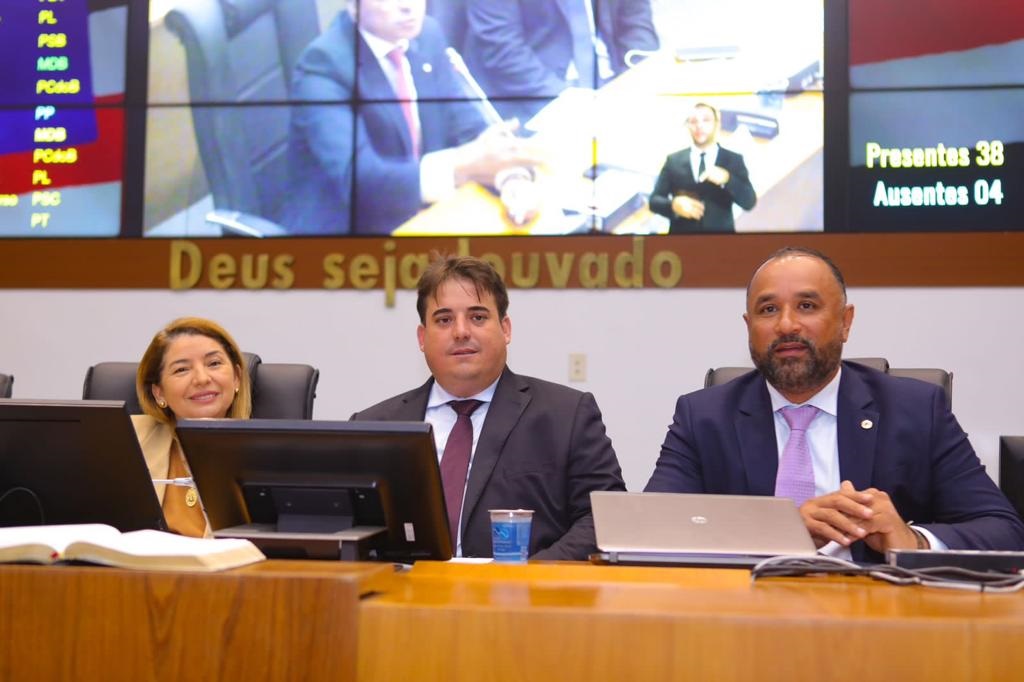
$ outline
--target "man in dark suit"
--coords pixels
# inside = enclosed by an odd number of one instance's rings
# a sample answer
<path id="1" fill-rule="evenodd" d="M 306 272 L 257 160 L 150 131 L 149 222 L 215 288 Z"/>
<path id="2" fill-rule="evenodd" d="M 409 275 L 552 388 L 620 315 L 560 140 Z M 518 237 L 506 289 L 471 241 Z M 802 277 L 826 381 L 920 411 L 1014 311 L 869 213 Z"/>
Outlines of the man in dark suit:
<path id="1" fill-rule="evenodd" d="M 418 284 L 419 343 L 432 376 L 424 385 L 355 414 L 352 419 L 371 420 L 429 421 L 433 426 L 444 477 L 450 452 L 446 448 L 458 428 L 460 403 L 476 401 L 471 409 L 472 433 L 466 436 L 473 444 L 468 471 L 459 475 L 454 493 L 445 480 L 445 494 L 459 555 L 484 557 L 492 555 L 489 509 L 525 508 L 534 510 L 529 555 L 538 559 L 583 560 L 596 549 L 590 501 L 591 490 L 625 490 L 617 459 L 593 395 L 512 372 L 506 365 L 507 346 L 511 338 L 511 321 L 507 314 L 508 296 L 501 278 L 487 262 L 467 256 L 436 259 L 425 271 Z"/>
<path id="2" fill-rule="evenodd" d="M 706 103 L 697 103 L 688 116 L 687 124 L 693 143 L 692 147 L 668 155 L 649 199 L 649 209 L 670 219 L 670 234 L 701 232 L 734 232 L 735 228 L 732 208 L 734 203 L 749 211 L 756 205 L 756 195 L 742 156 L 735 152 L 723 148 L 716 142 L 720 127 L 720 116 L 717 109 Z"/>
<path id="3" fill-rule="evenodd" d="M 466 58 L 473 72 L 502 114 L 526 120 L 569 85 L 593 88 L 627 69 L 626 53 L 635 49 L 644 54 L 658 49 L 659 41 L 653 25 L 650 0 L 467 0 L 466 8 L 469 28 L 465 43 Z"/>
<path id="4" fill-rule="evenodd" d="M 840 359 L 854 316 L 840 271 L 825 255 L 808 249 L 789 248 L 779 251 L 760 266 L 748 286 L 746 314 L 750 351 L 757 370 L 730 382 L 681 396 L 647 491 L 792 496 L 814 541 L 860 560 L 879 560 L 886 549 L 910 548 L 1024 550 L 1024 524 L 987 474 L 950 410 L 939 387 L 912 379 L 899 378 Z M 789 440 L 801 428 L 810 486 L 803 495 L 784 494 L 780 488 L 791 488 L 800 448 L 790 449 Z M 790 428 L 786 413 L 795 405 L 810 407 L 811 422 Z"/>
<path id="5" fill-rule="evenodd" d="M 367 0 L 349 0 L 346 8 L 303 53 L 296 66 L 292 84 L 291 131 L 289 143 L 290 194 L 283 221 L 292 232 L 306 234 L 387 233 L 416 214 L 425 205 L 449 195 L 456 187 L 471 181 L 493 188 L 500 172 L 530 167 L 536 160 L 512 134 L 515 123 L 487 122 L 477 102 L 469 101 L 446 52 L 447 44 L 435 20 L 425 16 L 425 0 L 383 3 Z M 504 175 L 512 181 L 530 181 L 528 173 Z"/>

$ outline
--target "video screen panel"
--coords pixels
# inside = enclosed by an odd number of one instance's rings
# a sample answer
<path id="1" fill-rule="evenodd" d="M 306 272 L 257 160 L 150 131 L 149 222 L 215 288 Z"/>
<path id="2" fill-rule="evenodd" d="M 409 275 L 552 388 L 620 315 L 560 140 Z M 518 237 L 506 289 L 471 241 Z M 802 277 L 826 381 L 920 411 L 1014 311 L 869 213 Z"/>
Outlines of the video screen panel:
<path id="1" fill-rule="evenodd" d="M 172 0 L 150 15 L 150 39 L 144 234 L 154 236 L 237 234 L 300 235 L 570 234 L 583 232 L 662 233 L 669 230 L 676 196 L 703 202 L 701 194 L 677 182 L 667 185 L 665 216 L 648 209 L 648 199 L 669 155 L 692 145 L 688 122 L 697 102 L 718 109 L 721 147 L 741 158 L 744 166 L 709 176 L 719 191 L 747 176 L 756 202 L 746 210 L 732 201 L 715 220 L 689 220 L 682 232 L 823 230 L 823 5 L 812 0 L 787 0 L 770 6 L 751 0 L 705 3 L 688 0 L 581 1 L 573 14 L 566 3 L 536 0 L 413 2 L 325 0 Z M 398 58 L 387 53 L 396 41 L 409 47 Z"/>
<path id="2" fill-rule="evenodd" d="M 48 0 L 44 2 L 5 2 L 0 9 L 0 64 L 5 65 L 0 76 L 0 237 L 117 236 L 121 229 L 124 167 L 124 112 L 128 13 L 127 0 Z"/>
<path id="3" fill-rule="evenodd" d="M 859 92 L 850 95 L 851 172 L 849 177 L 851 226 L 855 231 L 962 231 L 1019 229 L 1024 185 L 1024 105 L 1024 89 L 1007 89 Z"/>
<path id="4" fill-rule="evenodd" d="M 850 2 L 850 67 L 849 124 L 850 160 L 847 229 L 851 231 L 964 231 L 1020 229 L 1021 190 L 1024 186 L 1024 119 L 1019 115 L 1024 107 L 1024 4 L 1002 0 L 984 0 L 969 4 L 948 0 L 910 0 L 896 4 L 879 0 Z"/>
<path id="5" fill-rule="evenodd" d="M 978 0 L 968 3 L 957 0 L 854 0 L 849 2 L 849 38 L 850 86 L 855 89 L 926 88 L 1024 85 L 1024 4 L 1013 0 Z"/>

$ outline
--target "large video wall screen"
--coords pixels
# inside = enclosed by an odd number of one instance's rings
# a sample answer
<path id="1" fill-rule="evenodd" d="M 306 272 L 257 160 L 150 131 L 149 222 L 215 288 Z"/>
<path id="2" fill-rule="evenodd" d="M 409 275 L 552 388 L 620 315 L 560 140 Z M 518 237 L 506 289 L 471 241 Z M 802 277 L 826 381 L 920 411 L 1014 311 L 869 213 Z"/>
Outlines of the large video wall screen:
<path id="1" fill-rule="evenodd" d="M 532 0 L 9 0 L 0 9 L 0 93 L 0 237 L 120 236 L 175 237 L 251 236 L 644 234 L 986 230 L 1014 230 L 1021 183 L 1020 155 L 1024 49 L 1024 12 L 1019 3 L 983 0 L 968 7 L 954 0 L 858 1 Z M 825 159 L 826 140 L 848 140 L 849 163 Z M 825 65 L 840 63 L 847 78 L 824 79 Z"/>

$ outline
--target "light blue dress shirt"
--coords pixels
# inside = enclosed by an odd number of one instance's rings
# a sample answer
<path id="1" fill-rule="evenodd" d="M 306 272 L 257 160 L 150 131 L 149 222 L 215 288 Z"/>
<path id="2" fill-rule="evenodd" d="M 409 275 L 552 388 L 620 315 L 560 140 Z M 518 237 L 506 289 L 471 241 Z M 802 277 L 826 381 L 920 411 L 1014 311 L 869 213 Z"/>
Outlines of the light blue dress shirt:
<path id="1" fill-rule="evenodd" d="M 842 371 L 841 367 L 829 383 L 802 405 L 813 405 L 820 411 L 806 430 L 807 442 L 810 450 L 815 480 L 815 496 L 822 496 L 838 490 L 841 483 L 838 442 L 837 417 L 838 392 Z M 785 398 L 778 390 L 766 382 L 772 405 L 778 453 L 780 460 L 791 430 L 781 412 L 787 406 L 799 406 Z M 831 541 L 818 552 L 850 560 L 850 551 Z M 916 529 L 926 536 L 933 550 L 944 550 L 948 547 L 926 528 L 914 525 Z"/>

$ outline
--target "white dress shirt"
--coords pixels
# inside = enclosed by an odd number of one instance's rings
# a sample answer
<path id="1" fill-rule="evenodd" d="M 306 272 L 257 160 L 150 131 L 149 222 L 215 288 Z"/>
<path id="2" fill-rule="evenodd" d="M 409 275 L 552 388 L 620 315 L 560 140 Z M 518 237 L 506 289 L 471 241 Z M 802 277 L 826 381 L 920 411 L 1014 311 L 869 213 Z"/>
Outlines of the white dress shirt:
<path id="1" fill-rule="evenodd" d="M 498 379 L 478 394 L 464 398 L 454 396 L 441 387 L 438 382 L 434 381 L 429 395 L 424 420 L 432 425 L 439 463 L 443 455 L 445 447 L 458 416 L 448 402 L 455 400 L 465 400 L 474 399 L 483 402 L 470 417 L 473 429 L 473 435 L 469 466 L 467 470 L 467 482 L 482 428 L 497 386 Z M 455 556 L 461 557 L 461 522 L 457 532 L 457 542 L 454 550 Z M 463 491 L 463 504 L 465 499 L 465 485 Z"/>
<path id="2" fill-rule="evenodd" d="M 420 158 L 420 187 L 421 199 L 426 203 L 433 203 L 454 193 L 456 189 L 455 182 L 456 150 L 452 148 L 422 154 Z M 388 55 L 395 47 L 401 47 L 404 54 L 408 49 L 409 43 L 406 39 L 395 42 L 385 40 L 360 28 L 360 33 L 370 49 L 395 91 L 398 91 L 397 82 L 398 74 Z M 402 59 L 402 68 L 412 96 L 412 107 L 415 123 L 419 126 L 420 119 L 417 92 L 411 66 L 407 57 Z M 435 68 L 430 64 L 423 64 L 425 70 Z M 419 139 L 423 145 L 422 132 Z"/>
<path id="3" fill-rule="evenodd" d="M 360 28 L 360 33 L 392 86 L 393 90 L 397 93 L 399 89 L 398 84 L 399 75 L 395 65 L 388 56 L 396 48 L 400 48 L 405 55 L 409 48 L 409 41 L 403 39 L 396 42 L 388 41 Z M 411 95 L 411 102 L 414 114 L 414 118 L 418 125 L 419 118 L 417 100 L 417 94 L 410 63 L 407 57 L 403 56 L 402 63 L 402 69 L 404 77 Z"/>
<path id="4" fill-rule="evenodd" d="M 717 160 L 719 145 L 716 143 L 711 145 L 706 150 L 701 150 L 696 147 L 691 147 L 691 153 L 690 158 L 691 168 L 694 179 L 699 181 L 699 175 L 698 171 L 702 152 L 704 154 L 705 170 L 706 171 L 717 164 Z"/>

